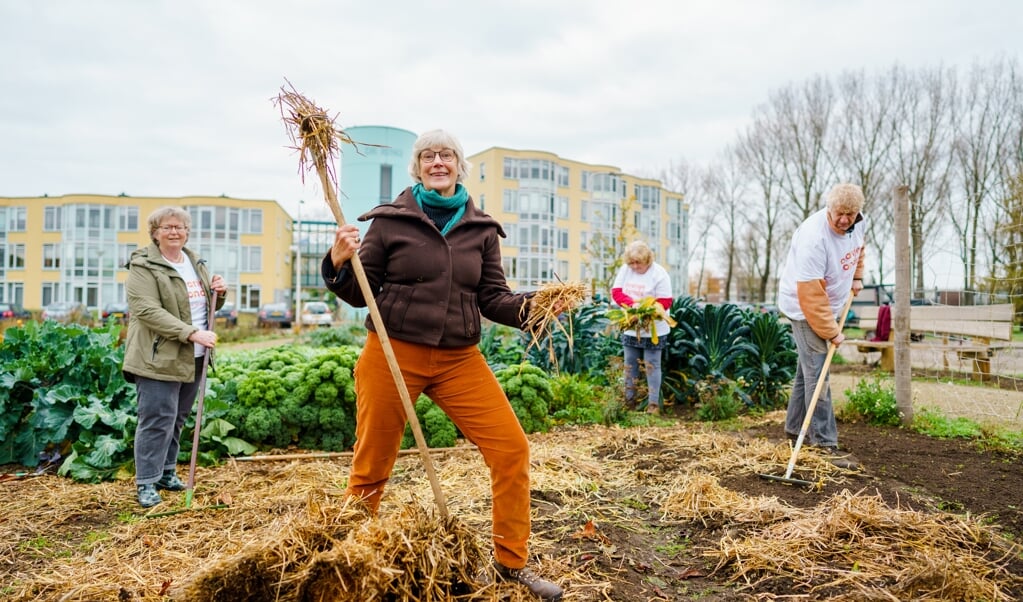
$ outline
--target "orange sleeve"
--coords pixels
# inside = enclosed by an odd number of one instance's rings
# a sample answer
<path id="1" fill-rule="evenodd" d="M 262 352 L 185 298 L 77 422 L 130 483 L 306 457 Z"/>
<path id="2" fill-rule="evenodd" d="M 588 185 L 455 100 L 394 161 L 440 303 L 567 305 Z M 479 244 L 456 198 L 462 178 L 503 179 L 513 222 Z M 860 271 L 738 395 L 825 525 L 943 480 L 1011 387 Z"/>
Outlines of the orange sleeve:
<path id="1" fill-rule="evenodd" d="M 832 339 L 840 333 L 836 319 L 832 311 L 823 280 L 812 280 L 814 281 L 797 282 L 797 295 L 800 307 L 810 327 L 818 336 L 827 341 Z"/>

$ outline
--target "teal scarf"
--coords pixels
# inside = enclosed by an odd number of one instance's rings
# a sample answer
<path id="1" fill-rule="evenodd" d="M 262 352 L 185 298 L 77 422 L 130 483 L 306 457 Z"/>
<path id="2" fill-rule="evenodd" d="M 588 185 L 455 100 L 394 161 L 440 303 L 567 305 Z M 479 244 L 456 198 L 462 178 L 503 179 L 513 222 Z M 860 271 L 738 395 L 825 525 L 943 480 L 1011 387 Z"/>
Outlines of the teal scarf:
<path id="1" fill-rule="evenodd" d="M 427 190 L 421 183 L 417 183 L 412 190 L 414 196 L 421 209 L 425 205 L 432 208 L 443 209 L 457 209 L 440 232 L 445 236 L 455 224 L 463 217 L 469 196 L 466 189 L 460 183 L 456 184 L 455 194 L 450 197 L 445 197 L 433 190 Z"/>

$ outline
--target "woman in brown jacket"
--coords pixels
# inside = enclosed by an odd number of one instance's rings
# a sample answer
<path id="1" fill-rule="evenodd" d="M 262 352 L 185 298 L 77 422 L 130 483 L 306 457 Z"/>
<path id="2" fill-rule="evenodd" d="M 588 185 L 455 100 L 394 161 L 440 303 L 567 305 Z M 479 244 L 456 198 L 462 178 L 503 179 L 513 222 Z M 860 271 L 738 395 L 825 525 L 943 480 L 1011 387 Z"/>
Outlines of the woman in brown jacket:
<path id="1" fill-rule="evenodd" d="M 417 184 L 404 190 L 394 202 L 379 206 L 359 217 L 360 221 L 373 220 L 362 242 L 353 224 L 338 228 L 334 246 L 321 265 L 327 287 L 353 307 L 367 306 L 349 262 L 357 251 L 412 400 L 424 392 L 449 416 L 464 436 L 477 445 L 491 471 L 493 531 L 496 574 L 501 578 L 522 583 L 543 600 L 561 600 L 562 589 L 525 568 L 530 527 L 529 443 L 502 389 L 479 349 L 481 315 L 498 323 L 521 328 L 527 315 L 522 309 L 529 294 L 514 294 L 508 287 L 502 267 L 499 238 L 505 236 L 500 223 L 476 208 L 461 182 L 470 170 L 459 142 L 447 132 L 436 129 L 417 138 L 408 170 Z M 367 319 L 368 338 L 355 368 L 357 403 L 357 439 L 347 493 L 361 498 L 374 513 L 396 460 L 407 418 L 372 321 Z"/>

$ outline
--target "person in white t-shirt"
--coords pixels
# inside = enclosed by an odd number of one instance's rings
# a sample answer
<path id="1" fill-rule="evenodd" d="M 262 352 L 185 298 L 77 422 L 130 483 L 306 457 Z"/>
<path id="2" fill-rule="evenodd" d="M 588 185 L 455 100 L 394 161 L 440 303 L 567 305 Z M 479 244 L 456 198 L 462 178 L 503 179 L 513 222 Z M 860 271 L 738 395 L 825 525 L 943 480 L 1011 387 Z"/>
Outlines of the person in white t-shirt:
<path id="1" fill-rule="evenodd" d="M 829 344 L 840 345 L 845 338 L 838 325 L 838 318 L 850 294 L 855 295 L 863 288 L 864 243 L 866 224 L 861 211 L 865 200 L 861 187 L 847 182 L 833 187 L 826 195 L 826 207 L 807 217 L 794 233 L 788 255 L 780 277 L 778 306 L 781 312 L 790 319 L 797 350 L 798 362 L 785 423 L 785 431 L 790 440 L 797 439 L 828 353 Z M 829 383 L 824 381 L 806 436 L 806 441 L 830 454 L 835 465 L 845 468 L 854 468 L 858 465 L 851 455 L 839 452 L 837 428 Z"/>
<path id="2" fill-rule="evenodd" d="M 655 262 L 651 248 L 644 241 L 634 241 L 627 246 L 623 254 L 623 264 L 617 273 L 611 288 L 611 297 L 616 304 L 622 307 L 630 307 L 646 298 L 651 297 L 667 311 L 671 306 L 673 300 L 670 277 L 665 269 Z M 642 372 L 646 374 L 648 394 L 647 412 L 654 414 L 660 413 L 661 361 L 662 350 L 666 344 L 670 325 L 660 318 L 653 323 L 658 342 L 653 342 L 652 332 L 644 332 L 631 329 L 624 331 L 621 338 L 623 346 L 626 405 L 631 409 L 636 407 L 636 379 Z"/>
<path id="3" fill-rule="evenodd" d="M 157 209 L 147 218 L 151 244 L 132 253 L 125 287 L 130 314 L 122 370 L 126 379 L 136 385 L 138 418 L 134 441 L 137 499 L 142 507 L 148 508 L 162 502 L 158 490 L 179 491 L 187 488 L 176 472 L 181 432 L 199 391 L 205 354 L 216 346 L 217 338 L 208 322 L 213 291 L 218 293 L 216 310 L 223 305 L 228 288 L 223 277 L 209 272 L 205 260 L 185 246 L 189 237 L 191 217 L 185 208 L 169 206 Z"/>

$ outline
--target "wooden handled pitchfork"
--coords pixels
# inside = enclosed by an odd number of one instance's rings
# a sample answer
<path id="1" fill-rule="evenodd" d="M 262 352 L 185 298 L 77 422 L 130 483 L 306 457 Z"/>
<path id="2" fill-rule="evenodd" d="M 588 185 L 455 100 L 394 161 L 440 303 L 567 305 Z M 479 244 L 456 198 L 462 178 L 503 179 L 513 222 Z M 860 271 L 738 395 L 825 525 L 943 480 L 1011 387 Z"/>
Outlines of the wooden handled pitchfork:
<path id="1" fill-rule="evenodd" d="M 288 130 L 301 154 L 300 171 L 307 159 L 311 159 L 316 169 L 327 203 L 339 226 L 346 224 L 336 193 L 332 169 L 334 152 L 338 147 L 337 139 L 350 144 L 356 144 L 342 131 L 337 130 L 326 112 L 293 90 L 289 91 L 283 89 L 276 102 L 281 106 L 283 120 L 294 130 Z M 368 307 L 371 318 L 404 408 L 405 413 L 424 463 L 424 468 L 430 481 L 441 518 L 446 521 L 448 516 L 445 498 L 436 475 L 426 442 L 406 385 L 403 378 L 372 290 L 357 252 L 350 260 L 360 289 Z M 288 107 L 288 114 L 284 115 L 284 107 Z"/>

